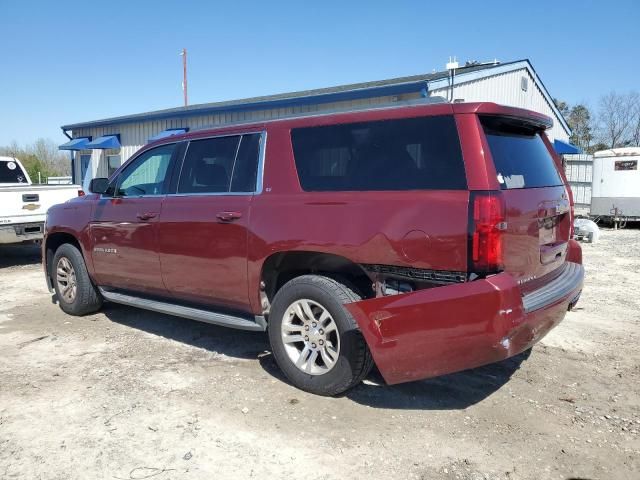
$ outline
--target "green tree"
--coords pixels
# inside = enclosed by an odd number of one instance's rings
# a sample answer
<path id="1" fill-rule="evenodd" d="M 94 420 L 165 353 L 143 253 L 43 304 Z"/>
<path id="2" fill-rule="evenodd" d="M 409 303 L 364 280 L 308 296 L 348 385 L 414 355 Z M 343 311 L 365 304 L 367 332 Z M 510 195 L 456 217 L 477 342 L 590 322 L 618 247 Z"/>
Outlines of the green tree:
<path id="1" fill-rule="evenodd" d="M 40 159 L 40 158 L 33 154 L 24 154 L 19 158 L 33 183 L 38 183 L 39 180 L 46 184 L 46 179 L 50 176 L 57 176 L 57 172 L 53 170 Z"/>
<path id="2" fill-rule="evenodd" d="M 568 124 L 572 130 L 572 135 L 569 137 L 571 142 L 585 152 L 589 152 L 593 138 L 592 129 L 592 117 L 588 107 L 582 104 L 579 104 L 572 107 L 569 112 L 567 119 Z"/>
<path id="3" fill-rule="evenodd" d="M 584 152 L 591 153 L 591 144 L 594 138 L 593 136 L 594 124 L 593 117 L 588 107 L 584 104 L 577 104 L 573 106 L 564 101 L 553 98 L 554 103 L 566 121 L 572 131 L 570 138 L 570 142 L 578 147 Z"/>
<path id="4" fill-rule="evenodd" d="M 568 103 L 558 99 L 554 98 L 553 97 L 553 101 L 555 105 L 558 109 L 563 117 L 564 117 L 566 120 L 569 114 L 569 107 Z"/>

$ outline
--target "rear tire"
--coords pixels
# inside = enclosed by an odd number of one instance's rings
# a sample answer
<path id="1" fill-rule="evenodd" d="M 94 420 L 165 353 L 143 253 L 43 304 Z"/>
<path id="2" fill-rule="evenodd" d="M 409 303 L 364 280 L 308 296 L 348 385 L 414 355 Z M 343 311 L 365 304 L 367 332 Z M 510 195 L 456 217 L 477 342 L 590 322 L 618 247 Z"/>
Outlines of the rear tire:
<path id="1" fill-rule="evenodd" d="M 360 296 L 345 284 L 331 278 L 317 275 L 304 275 L 289 281 L 277 292 L 270 309 L 268 330 L 272 351 L 276 362 L 293 385 L 311 393 L 327 396 L 337 395 L 354 387 L 364 379 L 373 366 L 373 359 L 355 320 L 343 305 L 361 300 Z"/>
<path id="2" fill-rule="evenodd" d="M 99 310 L 102 305 L 102 297 L 91 281 L 81 252 L 73 244 L 63 244 L 56 251 L 53 258 L 51 276 L 60 307 L 65 313 L 76 316 L 82 316 Z"/>

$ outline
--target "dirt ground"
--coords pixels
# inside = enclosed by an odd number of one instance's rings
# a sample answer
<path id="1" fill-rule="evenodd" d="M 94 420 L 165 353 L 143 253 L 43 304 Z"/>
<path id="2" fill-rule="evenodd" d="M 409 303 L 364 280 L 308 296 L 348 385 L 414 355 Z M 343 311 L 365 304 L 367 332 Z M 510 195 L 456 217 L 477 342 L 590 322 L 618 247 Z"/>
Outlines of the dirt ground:
<path id="1" fill-rule="evenodd" d="M 362 385 L 341 398 L 323 398 L 303 393 L 284 382 L 269 353 L 266 334 L 235 331 L 115 305 L 106 305 L 102 313 L 79 319 L 62 314 L 45 287 L 37 249 L 30 247 L 0 248 L 0 479 L 91 479 L 336 478 L 498 479 L 639 479 L 640 471 L 640 230 L 604 231 L 597 244 L 583 246 L 588 279 L 578 308 L 568 314 L 564 322 L 529 353 L 505 362 L 441 378 L 390 387 L 382 385 L 375 373 Z"/>

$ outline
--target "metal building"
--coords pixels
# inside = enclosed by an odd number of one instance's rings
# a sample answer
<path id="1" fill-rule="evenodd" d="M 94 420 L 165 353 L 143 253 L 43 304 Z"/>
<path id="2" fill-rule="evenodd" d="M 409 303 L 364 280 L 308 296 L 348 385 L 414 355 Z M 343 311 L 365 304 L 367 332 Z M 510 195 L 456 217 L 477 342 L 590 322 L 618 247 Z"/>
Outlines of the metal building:
<path id="1" fill-rule="evenodd" d="M 572 190 L 576 213 L 585 215 L 589 214 L 591 205 L 593 174 L 593 156 L 586 154 L 566 154 L 561 156 L 563 157 L 567 179 Z"/>
<path id="2" fill-rule="evenodd" d="M 59 148 L 71 151 L 74 182 L 86 184 L 86 179 L 107 176 L 150 140 L 206 126 L 218 126 L 230 123 L 259 121 L 279 118 L 296 114 L 392 103 L 432 96 L 441 96 L 450 101 L 488 101 L 537 111 L 553 118 L 554 126 L 548 133 L 560 153 L 578 153 L 577 149 L 569 144 L 570 128 L 554 104 L 551 96 L 528 60 L 520 60 L 507 63 L 492 62 L 482 64 L 474 62 L 455 69 L 419 75 L 268 96 L 182 107 L 65 125 L 61 127 L 70 140 Z"/>

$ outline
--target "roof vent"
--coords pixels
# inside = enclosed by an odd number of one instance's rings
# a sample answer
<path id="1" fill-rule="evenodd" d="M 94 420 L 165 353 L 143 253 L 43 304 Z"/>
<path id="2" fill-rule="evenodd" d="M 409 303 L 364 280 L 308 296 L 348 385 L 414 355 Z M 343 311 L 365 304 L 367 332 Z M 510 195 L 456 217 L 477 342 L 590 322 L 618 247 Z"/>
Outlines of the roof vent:
<path id="1" fill-rule="evenodd" d="M 452 57 L 449 57 L 449 61 L 446 65 L 446 70 L 454 70 L 458 68 L 459 68 L 459 62 L 458 64 L 457 59 L 454 55 L 453 60 Z"/>

